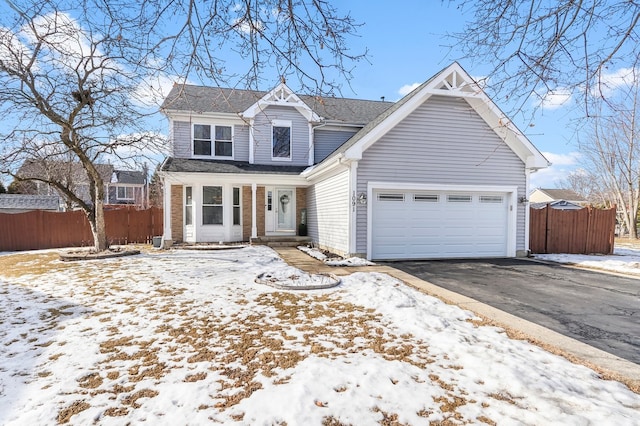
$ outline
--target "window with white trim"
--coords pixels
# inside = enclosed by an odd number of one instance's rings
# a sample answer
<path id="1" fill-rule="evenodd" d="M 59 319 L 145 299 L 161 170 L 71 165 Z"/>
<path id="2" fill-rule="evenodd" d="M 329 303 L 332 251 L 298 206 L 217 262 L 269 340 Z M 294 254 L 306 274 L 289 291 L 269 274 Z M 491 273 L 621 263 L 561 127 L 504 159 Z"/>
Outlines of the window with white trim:
<path id="1" fill-rule="evenodd" d="M 377 195 L 378 201 L 404 201 L 405 197 L 403 193 L 381 193 Z"/>
<path id="2" fill-rule="evenodd" d="M 116 189 L 116 196 L 117 200 L 134 200 L 135 196 L 134 195 L 134 189 L 133 187 L 125 186 L 117 186 Z"/>
<path id="3" fill-rule="evenodd" d="M 450 202 L 467 203 L 472 202 L 472 196 L 470 195 L 458 195 L 452 194 L 454 195 L 447 195 L 447 201 Z"/>
<path id="4" fill-rule="evenodd" d="M 502 203 L 503 201 L 503 197 L 498 195 L 481 195 L 479 199 L 481 203 Z"/>
<path id="5" fill-rule="evenodd" d="M 222 190 L 222 186 L 203 186 L 202 213 L 202 225 L 223 225 L 223 213 Z"/>
<path id="6" fill-rule="evenodd" d="M 232 126 L 193 124 L 193 156 L 212 156 L 216 158 L 233 158 L 233 131 Z"/>
<path id="7" fill-rule="evenodd" d="M 240 188 L 234 186 L 233 191 L 233 225 L 241 225 L 241 209 L 240 202 L 241 204 L 240 197 Z"/>
<path id="8" fill-rule="evenodd" d="M 292 126 L 291 121 L 277 120 L 272 120 L 272 159 L 287 160 L 291 160 L 291 148 Z"/>
<path id="9" fill-rule="evenodd" d="M 438 202 L 439 200 L 439 195 L 435 194 L 414 194 L 413 198 L 415 202 Z"/>
<path id="10" fill-rule="evenodd" d="M 184 221 L 185 225 L 193 225 L 193 206 L 192 187 L 188 186 L 189 187 L 185 187 L 185 208 L 184 206 L 185 216 Z"/>

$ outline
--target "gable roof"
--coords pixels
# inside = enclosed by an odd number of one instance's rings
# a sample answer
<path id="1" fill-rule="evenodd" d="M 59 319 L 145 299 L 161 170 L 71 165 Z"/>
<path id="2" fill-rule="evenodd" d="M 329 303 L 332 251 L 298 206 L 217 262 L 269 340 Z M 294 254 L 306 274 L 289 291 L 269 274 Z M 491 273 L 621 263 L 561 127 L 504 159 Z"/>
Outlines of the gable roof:
<path id="1" fill-rule="evenodd" d="M 575 210 L 584 208 L 584 206 L 579 205 L 574 202 L 563 200 L 557 200 L 552 202 L 546 202 L 530 203 L 530 207 L 536 209 L 541 209 L 547 207 L 545 206 L 550 206 L 551 208 L 569 210 Z"/>
<path id="2" fill-rule="evenodd" d="M 21 210 L 51 210 L 58 211 L 60 204 L 60 198 L 57 196 L 37 195 L 16 194 L 0 194 L 0 210 L 4 209 Z"/>
<path id="3" fill-rule="evenodd" d="M 540 191 L 556 201 L 563 200 L 569 201 L 584 202 L 588 201 L 583 197 L 578 194 L 574 191 L 569 189 L 545 189 L 539 188 L 535 191 Z"/>
<path id="4" fill-rule="evenodd" d="M 63 180 L 67 178 L 71 180 L 74 184 L 84 184 L 88 182 L 86 171 L 78 162 L 67 162 L 48 160 L 26 160 L 19 169 L 16 175 L 23 179 L 52 178 Z M 110 182 L 113 174 L 113 166 L 109 164 L 96 164 L 97 169 L 105 183 Z"/>
<path id="5" fill-rule="evenodd" d="M 162 104 L 161 109 L 166 112 L 179 111 L 201 113 L 219 113 L 240 115 L 269 94 L 269 92 L 214 87 L 198 86 L 185 84 L 183 85 L 175 85 Z M 363 126 L 371 121 L 391 106 L 392 102 L 306 95 L 301 95 L 297 97 L 314 112 L 325 120 L 338 123 L 351 124 Z"/>
<path id="6" fill-rule="evenodd" d="M 113 175 L 111 179 L 111 183 L 130 184 L 143 185 L 146 181 L 145 177 L 145 173 L 141 171 L 121 170 L 114 170 Z"/>
<path id="7" fill-rule="evenodd" d="M 364 151 L 433 95 L 450 96 L 464 99 L 485 121 L 525 164 L 528 169 L 535 170 L 548 167 L 549 163 L 531 142 L 527 139 L 463 69 L 455 62 L 443 69 L 383 112 L 370 122 L 351 138 L 321 162 L 308 170 L 307 175 L 322 170 L 324 166 L 343 156 L 349 159 L 360 160 Z"/>

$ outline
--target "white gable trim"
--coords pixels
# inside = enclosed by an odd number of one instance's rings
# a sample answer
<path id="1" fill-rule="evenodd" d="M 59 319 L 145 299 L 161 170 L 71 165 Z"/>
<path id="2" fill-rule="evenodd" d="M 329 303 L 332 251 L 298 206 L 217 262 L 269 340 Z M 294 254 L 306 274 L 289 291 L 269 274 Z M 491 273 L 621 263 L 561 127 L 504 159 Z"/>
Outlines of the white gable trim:
<path id="1" fill-rule="evenodd" d="M 514 152 L 524 162 L 527 169 L 535 170 L 548 167 L 549 163 L 544 157 L 504 114 L 458 63 L 453 63 L 448 67 L 408 95 L 406 102 L 365 135 L 345 152 L 345 157 L 351 159 L 358 160 L 362 159 L 362 153 L 398 124 L 433 95 L 446 96 L 452 96 L 465 99 L 470 105 Z"/>
<path id="2" fill-rule="evenodd" d="M 260 112 L 269 106 L 280 106 L 293 107 L 310 122 L 318 122 L 322 119 L 298 97 L 292 90 L 287 87 L 285 83 L 280 83 L 280 84 L 240 114 L 243 118 L 252 119 Z"/>

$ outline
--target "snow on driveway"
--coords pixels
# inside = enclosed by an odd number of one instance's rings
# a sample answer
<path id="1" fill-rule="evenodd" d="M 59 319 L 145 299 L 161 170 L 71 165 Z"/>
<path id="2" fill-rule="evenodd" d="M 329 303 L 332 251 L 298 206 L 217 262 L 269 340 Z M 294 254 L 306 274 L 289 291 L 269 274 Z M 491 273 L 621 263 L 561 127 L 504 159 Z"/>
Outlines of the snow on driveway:
<path id="1" fill-rule="evenodd" d="M 544 260 L 596 269 L 613 272 L 636 275 L 640 275 L 640 250 L 638 249 L 620 247 L 614 249 L 614 255 L 590 255 L 568 254 L 534 254 L 536 259 Z"/>
<path id="2" fill-rule="evenodd" d="M 138 256 L 64 264 L 51 251 L 0 256 L 0 425 L 88 424 L 119 425 L 143 423 L 157 425 L 225 423 L 270 425 L 413 424 L 551 424 L 574 425 L 599 424 L 639 424 L 640 397 L 617 382 L 600 380 L 594 372 L 522 341 L 510 340 L 501 329 L 482 325 L 472 314 L 411 289 L 385 274 L 359 272 L 343 278 L 338 288 L 314 291 L 283 291 L 253 282 L 259 273 L 274 273 L 289 267 L 268 247 L 250 247 L 227 251 L 151 251 Z"/>

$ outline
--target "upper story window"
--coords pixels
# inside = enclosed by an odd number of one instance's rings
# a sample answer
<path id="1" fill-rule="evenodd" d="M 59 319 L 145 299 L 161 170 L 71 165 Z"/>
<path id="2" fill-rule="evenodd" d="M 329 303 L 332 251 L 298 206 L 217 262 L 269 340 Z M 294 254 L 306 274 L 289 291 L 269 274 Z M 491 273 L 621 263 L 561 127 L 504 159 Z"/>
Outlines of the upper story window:
<path id="1" fill-rule="evenodd" d="M 134 200 L 134 189 L 133 187 L 123 186 L 117 186 L 116 191 L 116 196 L 117 200 Z"/>
<path id="2" fill-rule="evenodd" d="M 228 158 L 233 158 L 233 152 L 232 126 L 205 125 L 201 124 L 193 124 L 193 156 L 208 156 Z"/>
<path id="3" fill-rule="evenodd" d="M 272 159 L 281 160 L 291 160 L 291 121 L 277 120 L 272 120 Z"/>

